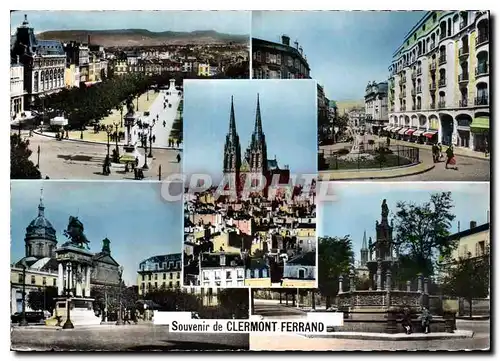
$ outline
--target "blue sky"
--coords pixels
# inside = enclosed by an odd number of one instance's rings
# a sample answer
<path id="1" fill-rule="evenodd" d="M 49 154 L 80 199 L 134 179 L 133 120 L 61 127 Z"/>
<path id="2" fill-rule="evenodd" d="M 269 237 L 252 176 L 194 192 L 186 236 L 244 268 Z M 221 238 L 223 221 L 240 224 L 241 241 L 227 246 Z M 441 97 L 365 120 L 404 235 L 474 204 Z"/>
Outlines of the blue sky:
<path id="1" fill-rule="evenodd" d="M 268 158 L 272 160 L 276 154 L 279 166 L 289 165 L 292 174 L 309 173 L 317 173 L 317 125 L 316 86 L 315 81 L 293 80 L 282 81 L 266 80 L 243 80 L 233 81 L 189 80 L 184 82 L 184 152 L 183 165 L 185 174 L 204 173 L 221 178 L 222 174 L 224 146 L 229 127 L 231 96 L 234 96 L 236 127 L 240 140 L 242 158 L 247 148 L 254 128 L 258 92 L 260 96 L 261 116 L 263 130 L 266 136 Z"/>
<path id="2" fill-rule="evenodd" d="M 124 267 L 124 279 L 127 285 L 136 284 L 136 272 L 141 261 L 155 255 L 182 252 L 182 206 L 180 202 L 172 203 L 166 202 L 160 197 L 160 183 L 114 182 L 29 181 L 11 181 L 11 262 L 16 262 L 25 256 L 24 245 L 25 228 L 38 214 L 40 191 L 42 185 L 46 218 L 52 223 L 57 233 L 58 247 L 68 240 L 62 233 L 68 224 L 69 216 L 78 216 L 84 225 L 84 231 L 90 242 L 90 251 L 99 253 L 102 248 L 102 240 L 107 236 L 110 240 L 111 253 L 114 259 Z"/>
<path id="3" fill-rule="evenodd" d="M 396 209 L 396 202 L 401 201 L 412 201 L 419 204 L 429 201 L 432 193 L 451 191 L 455 207 L 452 211 L 456 216 L 451 231 L 457 233 L 459 220 L 461 230 L 467 229 L 473 219 L 479 225 L 487 222 L 487 212 L 490 208 L 489 183 L 468 183 L 464 182 L 448 183 L 421 182 L 417 183 L 401 183 L 379 182 L 377 183 L 345 183 L 337 184 L 334 190 L 337 200 L 333 202 L 324 202 L 319 205 L 319 213 L 318 232 L 319 236 L 341 236 L 350 235 L 353 242 L 356 260 L 360 258 L 360 249 L 362 245 L 363 233 L 366 229 L 367 239 L 371 236 L 374 241 L 376 237 L 375 228 L 375 221 L 380 221 L 382 200 L 386 199 L 390 211 L 389 218 Z"/>
<path id="4" fill-rule="evenodd" d="M 121 29 L 144 29 L 152 31 L 184 31 L 188 32 L 196 30 L 215 30 L 219 32 L 231 34 L 250 34 L 250 12 L 240 11 L 16 11 L 11 14 L 11 33 L 14 34 L 16 29 L 24 20 L 24 14 L 27 14 L 30 25 L 37 32 L 52 30 L 98 30 Z"/>
<path id="5" fill-rule="evenodd" d="M 426 12 L 392 11 L 287 11 L 261 12 L 252 13 L 252 36 L 270 41 L 281 42 L 281 34 L 289 35 L 292 43 L 297 40 L 302 47 L 311 69 L 311 76 L 324 86 L 327 97 L 334 100 L 357 100 L 363 98 L 366 85 L 370 81 L 385 81 L 388 77 L 388 69 L 394 52 L 403 42 L 404 38 L 408 32 L 423 16 Z"/>

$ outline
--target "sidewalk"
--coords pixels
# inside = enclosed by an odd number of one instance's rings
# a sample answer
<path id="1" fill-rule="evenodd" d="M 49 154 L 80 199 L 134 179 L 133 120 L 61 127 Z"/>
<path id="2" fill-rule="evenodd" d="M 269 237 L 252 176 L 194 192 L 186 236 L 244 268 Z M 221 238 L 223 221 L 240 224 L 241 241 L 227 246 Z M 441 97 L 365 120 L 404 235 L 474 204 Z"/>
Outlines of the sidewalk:
<path id="1" fill-rule="evenodd" d="M 435 166 L 434 164 L 421 162 L 421 163 L 414 165 L 399 167 L 384 168 L 380 169 L 348 170 L 327 170 L 319 171 L 320 179 L 322 181 L 357 180 L 382 179 L 397 178 L 406 176 L 417 175 L 432 170 Z"/>
<path id="2" fill-rule="evenodd" d="M 424 333 L 413 333 L 408 335 L 404 333 L 398 333 L 394 334 L 384 333 L 354 332 L 333 332 L 327 335 L 302 335 L 308 338 L 333 338 L 348 339 L 367 340 L 390 341 L 400 341 L 404 340 L 408 341 L 425 340 L 450 339 L 455 339 L 472 338 L 475 332 L 468 330 L 457 330 L 453 333 L 439 332 L 426 334 Z"/>

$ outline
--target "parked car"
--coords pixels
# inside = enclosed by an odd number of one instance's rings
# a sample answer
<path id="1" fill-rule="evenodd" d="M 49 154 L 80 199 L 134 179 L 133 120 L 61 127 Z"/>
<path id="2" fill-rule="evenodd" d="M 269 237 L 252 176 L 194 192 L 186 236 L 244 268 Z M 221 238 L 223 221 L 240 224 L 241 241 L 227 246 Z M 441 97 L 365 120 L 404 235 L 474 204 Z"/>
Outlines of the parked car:
<path id="1" fill-rule="evenodd" d="M 38 323 L 44 320 L 45 316 L 43 311 L 30 311 L 25 313 L 25 317 L 27 322 L 30 323 Z M 12 315 L 11 316 L 11 322 L 13 323 L 17 323 L 21 321 L 22 317 L 22 313 L 21 312 L 17 312 Z"/>

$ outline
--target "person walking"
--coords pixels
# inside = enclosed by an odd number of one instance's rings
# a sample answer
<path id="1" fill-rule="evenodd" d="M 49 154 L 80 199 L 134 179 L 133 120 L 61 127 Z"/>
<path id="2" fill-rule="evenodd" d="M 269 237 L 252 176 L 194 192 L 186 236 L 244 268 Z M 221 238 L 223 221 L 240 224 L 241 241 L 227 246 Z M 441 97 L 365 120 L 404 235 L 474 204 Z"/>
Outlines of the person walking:
<path id="1" fill-rule="evenodd" d="M 438 143 L 438 161 L 442 159 L 443 158 L 442 149 L 442 144 L 440 143 Z"/>
<path id="2" fill-rule="evenodd" d="M 432 153 L 433 163 L 437 163 L 438 161 L 438 152 L 439 152 L 437 144 L 434 143 L 432 146 Z"/>
<path id="3" fill-rule="evenodd" d="M 412 332 L 411 311 L 407 308 L 405 308 L 403 314 L 402 322 L 402 326 L 404 327 L 406 334 L 411 334 Z"/>
<path id="4" fill-rule="evenodd" d="M 179 153 L 178 152 L 176 159 L 177 157 L 177 162 L 180 163 L 181 159 L 181 157 Z"/>
<path id="5" fill-rule="evenodd" d="M 390 145 L 391 140 L 390 139 L 389 135 L 388 134 L 386 141 L 387 147 L 391 146 Z"/>
<path id="6" fill-rule="evenodd" d="M 446 156 L 447 158 L 445 166 L 445 169 L 449 169 L 449 165 L 450 165 L 454 166 L 456 163 L 456 161 L 452 145 L 450 145 L 446 151 Z M 457 169 L 456 167 L 452 167 L 451 169 Z"/>
<path id="7" fill-rule="evenodd" d="M 130 311 L 128 310 L 125 311 L 124 320 L 124 324 L 126 323 L 131 324 L 130 321 Z"/>
<path id="8" fill-rule="evenodd" d="M 485 157 L 488 157 L 489 155 L 489 145 L 487 139 L 485 139 L 484 144 Z"/>
<path id="9" fill-rule="evenodd" d="M 154 134 L 152 137 L 152 142 L 155 143 L 156 137 Z"/>
<path id="10" fill-rule="evenodd" d="M 430 325 L 432 317 L 429 311 L 425 306 L 422 311 L 421 318 L 422 327 L 425 334 L 426 334 L 430 333 Z"/>

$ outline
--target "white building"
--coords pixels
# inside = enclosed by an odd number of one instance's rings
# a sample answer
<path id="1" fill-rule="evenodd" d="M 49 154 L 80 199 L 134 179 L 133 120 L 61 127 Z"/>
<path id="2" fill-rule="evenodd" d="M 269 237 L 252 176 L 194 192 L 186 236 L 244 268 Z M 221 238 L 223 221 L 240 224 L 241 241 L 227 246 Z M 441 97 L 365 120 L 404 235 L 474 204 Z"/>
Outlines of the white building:
<path id="1" fill-rule="evenodd" d="M 489 135 L 490 101 L 489 96 L 489 11 L 429 11 L 405 37 L 402 45 L 396 50 L 390 67 L 389 90 L 390 115 L 388 131 L 402 134 L 414 141 L 426 139 L 431 142 L 437 142 L 483 151 Z"/>
<path id="2" fill-rule="evenodd" d="M 244 277 L 245 269 L 244 262 L 239 254 L 222 253 L 201 253 L 199 259 L 199 285 L 205 288 L 212 287 L 244 287 Z"/>
<path id="3" fill-rule="evenodd" d="M 11 119 L 19 117 L 24 110 L 24 67 L 19 62 L 15 64 L 11 64 L 10 71 L 10 105 Z"/>
<path id="4" fill-rule="evenodd" d="M 367 84 L 365 95 L 365 114 L 366 128 L 371 132 L 378 133 L 378 131 L 383 125 L 387 125 L 388 121 L 388 99 L 387 95 L 388 91 L 388 82 L 373 82 Z"/>

